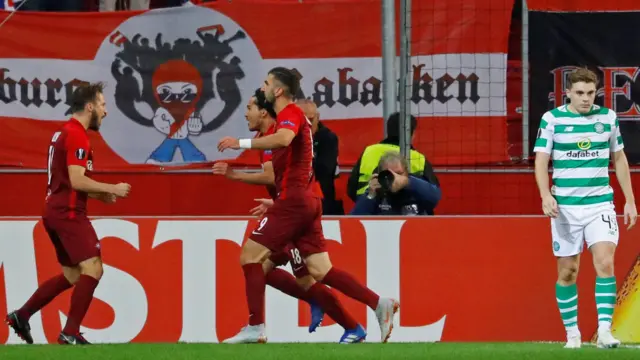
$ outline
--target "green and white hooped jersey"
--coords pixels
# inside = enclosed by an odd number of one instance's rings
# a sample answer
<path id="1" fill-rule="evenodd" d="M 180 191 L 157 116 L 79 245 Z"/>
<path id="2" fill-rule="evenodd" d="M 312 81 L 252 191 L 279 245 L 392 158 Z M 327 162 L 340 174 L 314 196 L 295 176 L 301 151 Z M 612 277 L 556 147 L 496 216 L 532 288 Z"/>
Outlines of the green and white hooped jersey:
<path id="1" fill-rule="evenodd" d="M 551 191 L 559 205 L 576 205 L 580 206 L 604 203 L 613 201 L 613 190 L 609 185 L 609 177 L 608 170 L 611 153 L 621 151 L 624 147 L 616 114 L 613 110 L 595 105 L 588 114 L 576 114 L 569 111 L 565 105 L 546 112 L 542 118 L 535 143 L 534 152 L 542 152 L 550 154 L 553 162 L 553 185 Z"/>

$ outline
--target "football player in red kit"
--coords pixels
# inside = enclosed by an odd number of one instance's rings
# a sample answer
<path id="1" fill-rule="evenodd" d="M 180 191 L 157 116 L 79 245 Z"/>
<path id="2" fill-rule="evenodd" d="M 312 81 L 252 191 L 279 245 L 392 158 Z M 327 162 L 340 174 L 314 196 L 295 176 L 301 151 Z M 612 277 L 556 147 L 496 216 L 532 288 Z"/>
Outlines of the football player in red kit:
<path id="1" fill-rule="evenodd" d="M 48 151 L 47 172 L 48 176 L 45 211 L 42 218 L 44 226 L 54 246 L 58 261 L 62 267 L 62 273 L 44 282 L 21 308 L 7 315 L 6 321 L 23 340 L 30 344 L 34 343 L 28 322 L 30 317 L 67 289 L 74 287 L 67 322 L 58 338 L 58 343 L 77 345 L 90 344 L 80 333 L 80 325 L 90 305 L 95 291 L 103 272 L 99 239 L 87 215 L 87 198 L 94 198 L 107 203 L 114 203 L 117 197 L 127 197 L 131 186 L 125 183 L 113 184 L 102 183 L 91 179 L 91 173 L 93 169 L 93 155 L 87 132 L 89 130 L 98 131 L 103 119 L 107 114 L 102 83 L 80 85 L 73 93 L 71 109 L 73 117 L 53 134 Z"/>

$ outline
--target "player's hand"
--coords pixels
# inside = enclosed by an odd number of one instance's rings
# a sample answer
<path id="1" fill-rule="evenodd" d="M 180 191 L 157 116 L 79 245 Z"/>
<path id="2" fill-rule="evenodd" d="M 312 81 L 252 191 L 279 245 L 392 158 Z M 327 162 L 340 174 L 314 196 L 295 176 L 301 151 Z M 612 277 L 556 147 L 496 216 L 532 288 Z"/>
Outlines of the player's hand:
<path id="1" fill-rule="evenodd" d="M 382 187 L 381 186 L 378 180 L 378 176 L 377 174 L 373 174 L 369 182 L 369 193 L 371 196 L 375 196 L 377 191 L 378 190 Z"/>
<path id="2" fill-rule="evenodd" d="M 118 197 L 114 194 L 110 193 L 103 193 L 100 198 L 101 201 L 107 204 L 112 204 L 116 202 L 117 198 Z"/>
<path id="3" fill-rule="evenodd" d="M 113 194 L 118 197 L 125 198 L 127 197 L 130 191 L 131 187 L 132 186 L 126 183 L 120 183 L 115 185 L 114 184 L 114 189 Z"/>
<path id="4" fill-rule="evenodd" d="M 630 230 L 636 223 L 636 222 L 638 215 L 636 207 L 637 206 L 633 203 L 626 203 L 624 207 L 624 225 L 628 225 L 627 230 Z"/>
<path id="5" fill-rule="evenodd" d="M 224 137 L 219 141 L 218 148 L 219 151 L 222 152 L 227 149 L 231 149 L 235 150 L 240 149 L 239 145 L 239 141 L 237 138 L 229 137 Z"/>
<path id="6" fill-rule="evenodd" d="M 260 203 L 261 204 L 255 207 L 250 210 L 251 215 L 255 216 L 260 217 L 266 213 L 267 209 L 272 206 L 273 206 L 273 202 L 274 203 L 272 199 L 253 199 L 256 201 Z"/>
<path id="7" fill-rule="evenodd" d="M 231 169 L 227 163 L 221 162 L 217 162 L 213 164 L 212 170 L 213 174 L 226 176 L 227 178 L 231 178 L 233 173 L 233 170 Z"/>
<path id="8" fill-rule="evenodd" d="M 543 211 L 545 215 L 550 217 L 555 218 L 558 216 L 558 207 L 556 199 L 550 194 L 542 198 L 542 205 Z"/>

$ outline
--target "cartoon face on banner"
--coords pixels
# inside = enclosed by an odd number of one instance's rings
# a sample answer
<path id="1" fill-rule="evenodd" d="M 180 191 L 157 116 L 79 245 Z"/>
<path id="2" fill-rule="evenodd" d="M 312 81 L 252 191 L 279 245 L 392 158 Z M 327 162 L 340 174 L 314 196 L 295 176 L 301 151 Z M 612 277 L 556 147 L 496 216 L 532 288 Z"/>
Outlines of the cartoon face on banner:
<path id="1" fill-rule="evenodd" d="M 243 105 L 259 85 L 264 75 L 261 57 L 257 48 L 244 30 L 226 16 L 208 8 L 194 6 L 181 9 L 180 14 L 161 10 L 153 10 L 128 19 L 105 39 L 97 53 L 94 63 L 110 71 L 105 92 L 109 114 L 101 129 L 102 136 L 111 148 L 121 157 L 132 164 L 149 163 L 171 165 L 218 160 L 231 155 L 218 153 L 216 146 L 222 136 L 251 137 L 246 127 Z"/>

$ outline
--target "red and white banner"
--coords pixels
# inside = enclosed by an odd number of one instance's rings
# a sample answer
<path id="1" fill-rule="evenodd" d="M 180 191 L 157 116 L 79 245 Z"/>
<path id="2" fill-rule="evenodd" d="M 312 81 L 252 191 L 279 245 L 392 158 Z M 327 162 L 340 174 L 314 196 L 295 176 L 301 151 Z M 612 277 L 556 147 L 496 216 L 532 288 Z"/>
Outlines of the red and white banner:
<path id="1" fill-rule="evenodd" d="M 69 117 L 70 94 L 82 82 L 105 81 L 108 113 L 99 135 L 92 136 L 97 170 L 158 169 L 167 166 L 190 166 L 223 159 L 250 165 L 259 163 L 255 152 L 218 153 L 215 145 L 222 136 L 251 137 L 244 117 L 245 103 L 273 66 L 295 68 L 301 75 L 302 95 L 317 102 L 322 121 L 340 137 L 340 165 L 352 165 L 365 146 L 382 139 L 381 36 L 380 2 L 371 0 L 341 1 L 218 1 L 207 5 L 136 12 L 97 13 L 17 13 L 0 30 L 0 133 L 4 134 L 0 154 L 0 165 L 43 169 L 46 164 L 46 148 L 55 129 Z M 507 161 L 506 100 L 506 58 L 511 2 L 506 0 L 451 2 L 423 0 L 413 1 L 412 62 L 413 68 L 412 113 L 420 118 L 415 144 L 436 164 L 474 164 Z M 177 82 L 189 84 L 196 91 L 192 101 L 166 109 L 158 99 L 159 86 Z"/>
<path id="2" fill-rule="evenodd" d="M 465 341 L 562 341 L 565 335 L 555 300 L 556 265 L 551 246 L 549 219 L 541 217 L 434 217 L 428 218 L 327 218 L 322 222 L 333 264 L 350 273 L 381 295 L 399 298 L 401 307 L 391 342 Z M 242 271 L 238 263 L 241 244 L 254 226 L 253 218 L 222 218 L 103 218 L 92 221 L 102 242 L 105 272 L 82 328 L 89 340 L 97 342 L 218 342 L 234 335 L 248 319 Z M 0 317 L 23 304 L 41 282 L 60 272 L 51 243 L 38 218 L 4 219 L 0 220 Z M 266 325 L 270 342 L 337 342 L 343 330 L 329 319 L 316 333 L 308 334 L 309 311 L 307 305 L 268 287 L 266 299 Z M 633 231 L 621 230 L 620 244 L 616 256 L 619 302 L 614 314 L 613 333 L 625 342 L 640 342 L 636 313 L 640 312 L 639 284 L 640 263 L 636 262 L 640 248 Z M 32 333 L 37 343 L 55 342 L 68 311 L 70 295 L 69 290 L 31 318 Z M 596 331 L 597 319 L 594 297 L 595 277 L 591 260 L 584 256 L 579 279 L 579 325 L 586 340 Z M 346 307 L 369 332 L 368 341 L 379 342 L 379 330 L 373 312 L 365 306 L 338 294 Z M 6 327 L 0 325 L 0 343 L 15 343 L 19 341 Z"/>
<path id="3" fill-rule="evenodd" d="M 133 187 L 128 199 L 122 199 L 113 205 L 94 200 L 89 200 L 88 209 L 91 214 L 103 216 L 246 216 L 256 204 L 254 199 L 268 197 L 265 187 L 241 183 L 208 173 L 164 173 L 150 172 L 128 173 L 98 173 L 94 178 L 99 181 L 109 183 L 127 182 Z M 441 172 L 438 177 L 442 188 L 445 193 L 436 210 L 436 215 L 542 215 L 541 201 L 533 173 L 526 172 L 470 173 Z M 0 189 L 7 189 L 0 198 L 0 217 L 13 216 L 38 216 L 42 214 L 46 192 L 47 175 L 43 173 L 7 173 L 0 175 Z M 352 210 L 354 204 L 346 194 L 348 174 L 342 174 L 336 181 L 337 198 L 342 200 L 347 214 Z M 621 215 L 626 201 L 614 172 L 609 181 L 614 191 L 614 201 L 616 212 Z M 633 189 L 640 189 L 640 173 L 633 172 L 631 178 Z"/>

